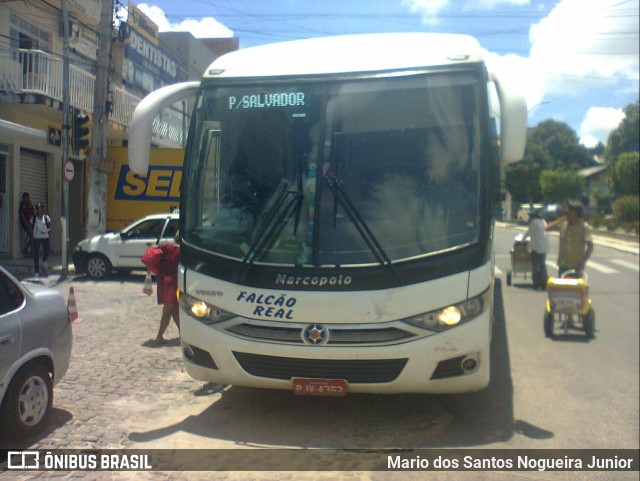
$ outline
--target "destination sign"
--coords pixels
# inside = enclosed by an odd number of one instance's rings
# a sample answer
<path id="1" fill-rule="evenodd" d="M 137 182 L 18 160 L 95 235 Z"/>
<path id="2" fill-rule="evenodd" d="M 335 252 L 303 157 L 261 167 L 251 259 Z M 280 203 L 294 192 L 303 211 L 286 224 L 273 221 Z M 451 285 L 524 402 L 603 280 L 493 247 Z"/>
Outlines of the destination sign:
<path id="1" fill-rule="evenodd" d="M 305 106 L 305 96 L 304 92 L 280 92 L 278 93 L 260 93 L 244 95 L 240 97 L 232 96 L 228 96 L 228 110 L 249 109 L 280 108 L 283 107 L 296 107 Z"/>

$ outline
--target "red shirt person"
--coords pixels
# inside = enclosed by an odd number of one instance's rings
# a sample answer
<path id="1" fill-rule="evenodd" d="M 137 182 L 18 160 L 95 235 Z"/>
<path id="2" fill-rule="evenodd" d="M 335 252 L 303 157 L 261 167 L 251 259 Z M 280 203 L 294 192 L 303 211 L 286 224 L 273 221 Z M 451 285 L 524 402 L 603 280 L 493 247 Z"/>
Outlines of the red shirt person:
<path id="1" fill-rule="evenodd" d="M 163 344 L 167 342 L 163 337 L 172 317 L 179 330 L 180 325 L 178 299 L 177 300 L 178 278 L 178 268 L 180 260 L 180 248 L 178 244 L 162 244 L 157 247 L 162 250 L 162 260 L 159 266 L 157 277 L 157 296 L 158 304 L 163 305 L 163 310 L 159 330 L 156 339 L 157 344 Z"/>
<path id="2" fill-rule="evenodd" d="M 178 268 L 180 260 L 180 249 L 179 245 L 173 244 L 162 244 L 157 247 L 163 251 L 163 258 L 157 276 L 157 292 L 158 304 L 165 305 L 177 306 L 178 304 L 176 292 L 178 287 Z"/>

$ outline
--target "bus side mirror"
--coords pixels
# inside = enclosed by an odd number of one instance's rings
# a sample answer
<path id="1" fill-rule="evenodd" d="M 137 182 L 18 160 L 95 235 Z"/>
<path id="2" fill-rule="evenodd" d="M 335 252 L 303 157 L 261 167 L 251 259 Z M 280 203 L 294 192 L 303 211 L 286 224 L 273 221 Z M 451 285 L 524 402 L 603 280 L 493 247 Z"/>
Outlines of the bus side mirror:
<path id="1" fill-rule="evenodd" d="M 491 74 L 490 79 L 494 82 L 500 105 L 500 160 L 503 165 L 519 161 L 523 157 L 525 148 L 527 128 L 527 119 L 528 113 L 526 103 L 523 97 L 517 92 L 503 85 L 495 75 Z"/>
<path id="2" fill-rule="evenodd" d="M 192 81 L 168 85 L 152 92 L 142 99 L 134 111 L 130 125 L 128 145 L 129 166 L 131 170 L 141 176 L 146 177 L 148 172 L 150 148 L 155 117 L 164 109 L 179 101 L 187 99 L 195 95 L 200 85 L 198 81 Z"/>

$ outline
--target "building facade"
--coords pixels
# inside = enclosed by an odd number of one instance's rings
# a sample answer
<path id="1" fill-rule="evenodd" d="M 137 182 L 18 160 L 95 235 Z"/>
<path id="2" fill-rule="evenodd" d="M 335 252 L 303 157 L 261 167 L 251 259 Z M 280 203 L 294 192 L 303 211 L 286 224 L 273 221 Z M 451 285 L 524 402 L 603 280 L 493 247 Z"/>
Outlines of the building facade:
<path id="1" fill-rule="evenodd" d="M 86 235 L 89 162 L 90 147 L 75 152 L 70 147 L 68 168 L 64 169 L 62 138 L 63 122 L 63 61 L 64 29 L 61 0 L 49 0 L 45 2 L 7 1 L 0 2 L 0 258 L 15 258 L 21 254 L 21 237 L 18 215 L 18 208 L 22 192 L 29 192 L 33 203 L 42 202 L 53 221 L 51 246 L 53 254 L 60 254 L 62 247 L 61 213 L 64 183 L 68 181 L 69 239 L 71 247 Z M 217 56 L 216 51 L 238 43 L 236 39 L 196 39 L 188 32 L 160 34 L 156 25 L 132 4 L 129 4 L 127 19 L 112 25 L 111 57 L 108 93 L 105 93 L 109 112 L 107 136 L 107 146 L 126 147 L 131 116 L 141 98 L 159 87 L 186 80 L 199 79 L 207 65 Z M 92 115 L 94 101 L 101 0 L 66 0 L 69 16 L 69 81 L 70 125 L 74 114 Z M 154 131 L 153 144 L 161 147 L 180 148 L 185 143 L 189 106 L 180 104 L 166 110 L 158 117 Z M 105 175 L 110 175 L 107 160 L 104 170 Z"/>

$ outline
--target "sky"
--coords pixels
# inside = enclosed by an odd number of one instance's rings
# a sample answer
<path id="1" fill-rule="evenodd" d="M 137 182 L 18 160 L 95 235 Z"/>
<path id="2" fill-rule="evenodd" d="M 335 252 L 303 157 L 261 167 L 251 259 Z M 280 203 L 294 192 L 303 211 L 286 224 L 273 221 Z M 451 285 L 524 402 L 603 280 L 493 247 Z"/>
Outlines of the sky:
<path id="1" fill-rule="evenodd" d="M 639 18 L 640 0 L 242 0 L 149 0 L 136 5 L 159 26 L 160 31 L 189 31 L 196 37 L 238 37 L 242 48 L 274 42 L 312 37 L 358 33 L 409 32 L 463 33 L 476 37 L 485 51 L 487 65 L 520 89 L 527 102 L 530 127 L 548 119 L 567 123 L 575 132 L 583 145 L 593 147 L 599 142 L 606 144 L 609 133 L 618 126 L 623 117 L 622 108 L 639 99 Z"/>

